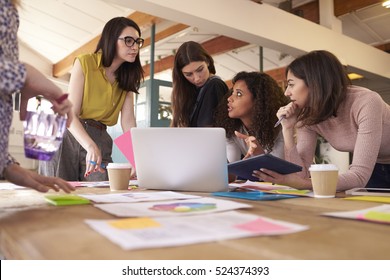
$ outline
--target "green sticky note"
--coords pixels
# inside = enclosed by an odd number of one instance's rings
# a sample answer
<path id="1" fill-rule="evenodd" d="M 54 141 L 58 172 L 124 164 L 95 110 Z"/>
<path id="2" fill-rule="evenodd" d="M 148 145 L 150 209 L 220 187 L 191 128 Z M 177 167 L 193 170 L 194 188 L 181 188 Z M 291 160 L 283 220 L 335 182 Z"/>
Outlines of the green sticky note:
<path id="1" fill-rule="evenodd" d="M 90 204 L 90 200 L 80 196 L 74 195 L 68 194 L 70 195 L 46 195 L 45 198 L 48 202 L 54 205 L 58 206 L 73 205 Z"/>
<path id="2" fill-rule="evenodd" d="M 364 219 L 368 219 L 366 220 L 381 222 L 390 223 L 390 213 L 382 212 L 372 211 L 370 211 L 363 215 Z"/>

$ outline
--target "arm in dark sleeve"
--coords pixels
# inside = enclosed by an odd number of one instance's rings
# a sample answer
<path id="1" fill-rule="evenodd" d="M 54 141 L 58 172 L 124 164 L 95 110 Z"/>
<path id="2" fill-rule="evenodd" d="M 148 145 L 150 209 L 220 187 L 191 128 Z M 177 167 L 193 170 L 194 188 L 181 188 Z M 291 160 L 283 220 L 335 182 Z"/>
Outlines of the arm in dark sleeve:
<path id="1" fill-rule="evenodd" d="M 218 78 L 209 81 L 210 84 L 204 89 L 202 101 L 200 105 L 197 122 L 197 127 L 203 127 L 212 126 L 213 122 L 213 117 L 215 109 L 222 98 L 228 92 L 228 88 L 224 81 Z"/>

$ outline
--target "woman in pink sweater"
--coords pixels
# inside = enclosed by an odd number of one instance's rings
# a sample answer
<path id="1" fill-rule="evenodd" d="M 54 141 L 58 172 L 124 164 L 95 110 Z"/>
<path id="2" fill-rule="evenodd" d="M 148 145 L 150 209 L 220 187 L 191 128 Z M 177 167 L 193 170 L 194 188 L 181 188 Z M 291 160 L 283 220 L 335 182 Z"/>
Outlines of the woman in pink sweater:
<path id="1" fill-rule="evenodd" d="M 323 136 L 336 150 L 353 153 L 353 159 L 348 171 L 340 175 L 337 188 L 340 191 L 356 187 L 390 187 L 390 106 L 383 100 L 379 94 L 363 87 L 352 86 L 342 64 L 333 54 L 327 51 L 320 50 L 310 52 L 294 60 L 286 69 L 287 77 L 287 88 L 284 94 L 292 100 L 287 106 L 281 107 L 277 113 L 278 118 L 285 117 L 281 123 L 285 146 L 285 159 L 300 165 L 304 168 L 302 172 L 297 174 L 282 175 L 269 170 L 262 169 L 258 171 L 254 171 L 254 175 L 262 180 L 303 189 L 312 187 L 308 169 L 313 161 L 318 135 Z"/>

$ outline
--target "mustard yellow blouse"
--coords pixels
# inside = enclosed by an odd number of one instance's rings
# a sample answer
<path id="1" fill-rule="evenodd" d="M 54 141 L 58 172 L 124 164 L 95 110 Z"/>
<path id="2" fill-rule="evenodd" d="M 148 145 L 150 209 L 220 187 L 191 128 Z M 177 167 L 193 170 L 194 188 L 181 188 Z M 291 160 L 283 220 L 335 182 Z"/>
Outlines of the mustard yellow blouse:
<path id="1" fill-rule="evenodd" d="M 82 119 L 92 119 L 100 122 L 108 126 L 112 126 L 116 124 L 126 96 L 127 92 L 119 88 L 117 80 L 112 84 L 110 83 L 105 74 L 105 70 L 101 63 L 102 54 L 100 52 L 96 53 L 79 55 L 76 59 L 79 59 L 85 78 L 83 98 L 79 117 Z"/>

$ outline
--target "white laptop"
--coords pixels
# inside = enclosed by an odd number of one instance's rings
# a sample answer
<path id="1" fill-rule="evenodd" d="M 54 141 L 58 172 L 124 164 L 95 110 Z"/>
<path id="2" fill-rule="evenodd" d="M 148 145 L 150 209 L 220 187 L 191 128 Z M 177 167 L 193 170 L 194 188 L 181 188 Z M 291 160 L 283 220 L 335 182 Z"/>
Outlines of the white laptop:
<path id="1" fill-rule="evenodd" d="M 228 187 L 227 162 L 225 135 L 225 130 L 221 128 L 156 128 L 132 128 L 131 132 L 133 149 L 138 183 L 141 188 L 180 191 L 190 191 L 205 192 L 226 191 Z"/>

